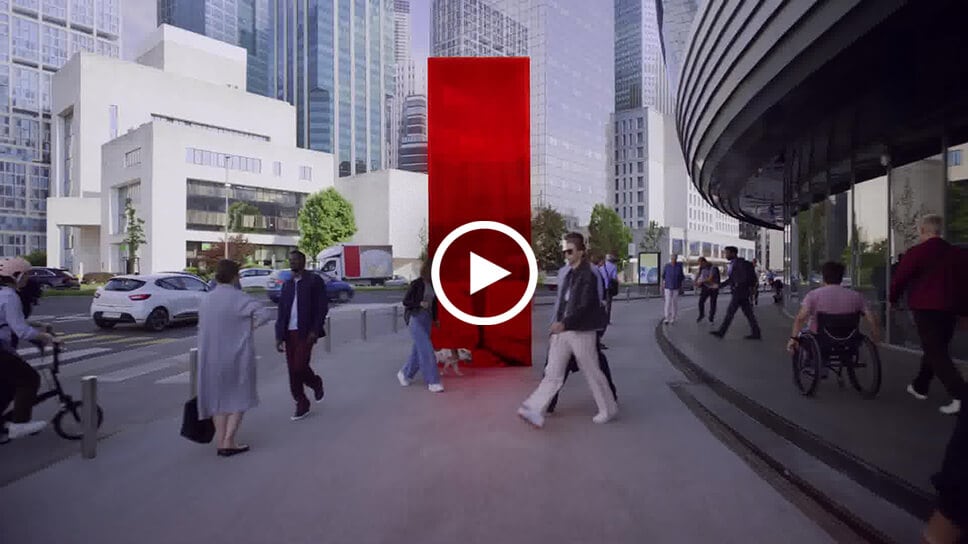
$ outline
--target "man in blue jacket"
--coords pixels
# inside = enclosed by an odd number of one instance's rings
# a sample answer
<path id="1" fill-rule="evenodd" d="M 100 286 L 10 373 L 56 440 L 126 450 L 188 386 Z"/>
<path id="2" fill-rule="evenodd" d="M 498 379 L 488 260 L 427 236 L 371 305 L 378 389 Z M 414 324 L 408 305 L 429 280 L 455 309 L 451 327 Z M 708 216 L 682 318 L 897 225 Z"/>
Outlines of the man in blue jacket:
<path id="1" fill-rule="evenodd" d="M 314 391 L 314 397 L 317 403 L 323 399 L 324 394 L 323 381 L 311 368 L 310 363 L 313 346 L 318 339 L 325 336 L 324 324 L 328 311 L 328 302 L 323 279 L 316 274 L 305 269 L 306 255 L 296 249 L 290 253 L 292 277 L 284 283 L 280 296 L 276 326 L 277 351 L 286 353 L 291 393 L 296 403 L 296 410 L 291 419 L 295 421 L 303 418 L 309 413 L 310 403 L 303 388 L 308 387 Z"/>

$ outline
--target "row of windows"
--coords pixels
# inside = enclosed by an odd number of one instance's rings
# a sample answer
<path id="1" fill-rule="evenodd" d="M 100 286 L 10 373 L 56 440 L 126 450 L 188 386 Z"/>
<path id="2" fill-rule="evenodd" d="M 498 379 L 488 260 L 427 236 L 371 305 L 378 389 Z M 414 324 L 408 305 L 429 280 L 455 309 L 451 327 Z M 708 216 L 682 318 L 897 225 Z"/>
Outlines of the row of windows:
<path id="1" fill-rule="evenodd" d="M 623 175 L 635 173 L 633 170 L 633 164 L 629 163 L 623 164 L 615 164 L 615 175 Z M 635 168 L 637 169 L 637 173 L 645 173 L 644 165 L 644 161 L 637 161 Z"/>
<path id="2" fill-rule="evenodd" d="M 629 149 L 624 149 L 620 152 L 617 148 L 615 151 L 615 161 L 624 160 L 629 160 Z M 636 150 L 636 156 L 633 158 L 637 158 L 641 159 L 645 158 L 645 152 L 643 146 L 639 146 Z"/>
<path id="3" fill-rule="evenodd" d="M 190 147 L 186 149 L 186 162 L 190 164 L 221 167 L 226 168 L 226 158 L 228 161 L 228 169 L 261 174 L 261 160 L 256 158 L 252 158 L 198 149 Z"/>
<path id="4" fill-rule="evenodd" d="M 241 131 L 218 126 L 184 120 L 156 114 L 152 114 L 152 119 L 165 122 L 171 124 L 201 129 L 220 134 L 229 134 L 246 138 L 267 142 L 271 141 L 269 136 Z"/>
<path id="5" fill-rule="evenodd" d="M 633 120 L 635 123 L 635 129 L 640 130 L 644 130 L 644 118 L 640 117 L 635 119 L 626 119 L 622 121 L 615 121 L 615 132 L 617 133 L 623 130 L 627 132 L 633 130 Z"/>

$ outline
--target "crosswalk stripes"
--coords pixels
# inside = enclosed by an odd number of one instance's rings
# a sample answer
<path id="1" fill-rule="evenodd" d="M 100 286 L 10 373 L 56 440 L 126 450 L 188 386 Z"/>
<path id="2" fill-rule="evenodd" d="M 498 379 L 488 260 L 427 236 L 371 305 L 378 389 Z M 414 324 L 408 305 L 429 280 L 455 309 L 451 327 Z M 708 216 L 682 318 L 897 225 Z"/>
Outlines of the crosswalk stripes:
<path id="1" fill-rule="evenodd" d="M 183 340 L 183 338 L 161 337 L 161 338 L 143 335 L 131 336 L 119 334 L 79 333 L 57 335 L 60 340 L 64 342 L 60 358 L 61 363 L 75 362 L 80 359 L 146 347 L 160 345 Z M 30 364 L 36 367 L 41 367 L 51 362 L 50 350 L 46 349 L 43 358 L 36 346 L 28 345 L 17 350 L 19 355 Z"/>
<path id="2" fill-rule="evenodd" d="M 59 358 L 60 363 L 62 364 L 84 357 L 103 354 L 112 351 L 110 348 L 102 348 L 96 347 L 66 352 L 62 353 Z M 51 358 L 49 353 L 42 357 L 36 352 L 37 357 L 25 358 L 28 363 L 35 367 L 43 366 L 51 363 Z"/>

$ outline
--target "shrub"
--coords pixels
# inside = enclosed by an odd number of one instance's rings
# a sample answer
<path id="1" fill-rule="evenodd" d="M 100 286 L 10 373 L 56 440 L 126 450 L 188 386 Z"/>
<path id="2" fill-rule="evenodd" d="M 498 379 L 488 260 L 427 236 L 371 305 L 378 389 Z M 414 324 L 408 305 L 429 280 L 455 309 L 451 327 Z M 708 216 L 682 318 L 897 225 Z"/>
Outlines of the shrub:
<path id="1" fill-rule="evenodd" d="M 105 283 L 115 276 L 117 274 L 106 272 L 91 272 L 83 274 L 83 284 L 100 284 Z"/>

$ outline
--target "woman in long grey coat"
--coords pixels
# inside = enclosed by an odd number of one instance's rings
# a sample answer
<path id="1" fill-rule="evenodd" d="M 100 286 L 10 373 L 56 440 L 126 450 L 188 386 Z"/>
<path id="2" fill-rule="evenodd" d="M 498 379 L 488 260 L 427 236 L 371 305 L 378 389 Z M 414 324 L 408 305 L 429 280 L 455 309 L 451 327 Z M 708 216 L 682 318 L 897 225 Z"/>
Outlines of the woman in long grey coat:
<path id="1" fill-rule="evenodd" d="M 266 311 L 264 305 L 234 286 L 238 283 L 239 265 L 231 260 L 220 260 L 216 269 L 217 286 L 206 297 L 199 310 L 198 355 L 198 405 L 200 418 L 212 417 L 216 428 L 216 442 L 219 456 L 230 456 L 248 451 L 248 446 L 236 444 L 235 437 L 244 412 L 259 404 L 256 386 L 256 360 L 253 339 L 253 330 L 271 320 L 272 314 Z"/>

